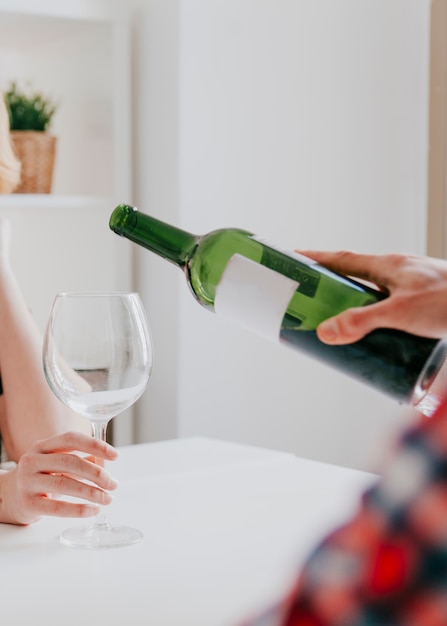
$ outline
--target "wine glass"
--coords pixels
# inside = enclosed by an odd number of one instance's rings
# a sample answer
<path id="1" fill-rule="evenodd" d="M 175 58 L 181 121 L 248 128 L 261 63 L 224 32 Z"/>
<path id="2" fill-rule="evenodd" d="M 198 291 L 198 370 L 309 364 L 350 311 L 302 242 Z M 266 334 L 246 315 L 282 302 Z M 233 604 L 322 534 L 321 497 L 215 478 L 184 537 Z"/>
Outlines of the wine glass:
<path id="1" fill-rule="evenodd" d="M 59 293 L 54 300 L 44 338 L 43 351 L 43 367 L 48 384 L 58 398 L 76 412 L 88 418 L 92 424 L 94 437 L 105 440 L 108 421 L 136 402 L 146 388 L 152 368 L 152 352 L 150 330 L 139 295 L 135 293 Z M 67 546 L 93 549 L 128 545 L 140 541 L 143 535 L 139 530 L 121 526 L 111 526 L 102 510 L 90 527 L 75 527 L 62 532 L 59 540 Z"/>

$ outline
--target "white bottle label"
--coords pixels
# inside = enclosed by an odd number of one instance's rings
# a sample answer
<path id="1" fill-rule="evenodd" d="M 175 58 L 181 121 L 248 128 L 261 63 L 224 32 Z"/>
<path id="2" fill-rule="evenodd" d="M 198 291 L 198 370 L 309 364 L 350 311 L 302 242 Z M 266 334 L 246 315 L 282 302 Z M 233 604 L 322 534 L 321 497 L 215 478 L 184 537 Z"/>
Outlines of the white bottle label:
<path id="1" fill-rule="evenodd" d="M 270 340 L 278 342 L 281 324 L 289 303 L 300 283 L 239 254 L 235 254 L 231 258 L 224 271 L 216 290 L 214 306 L 215 313 Z"/>

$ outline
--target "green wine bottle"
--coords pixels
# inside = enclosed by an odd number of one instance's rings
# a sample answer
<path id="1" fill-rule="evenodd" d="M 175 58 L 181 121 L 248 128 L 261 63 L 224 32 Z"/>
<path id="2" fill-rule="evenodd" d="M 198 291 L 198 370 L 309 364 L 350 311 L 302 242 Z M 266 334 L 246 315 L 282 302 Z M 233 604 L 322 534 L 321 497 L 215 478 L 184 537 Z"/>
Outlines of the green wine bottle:
<path id="1" fill-rule="evenodd" d="M 329 346 L 318 339 L 316 329 L 320 322 L 348 308 L 368 305 L 386 297 L 383 293 L 333 272 L 302 255 L 281 250 L 246 230 L 230 228 L 216 230 L 201 236 L 197 236 L 151 217 L 128 205 L 121 204 L 112 212 L 109 225 L 114 232 L 154 252 L 182 269 L 194 296 L 202 306 L 272 340 L 303 351 L 401 401 L 417 404 L 424 397 L 445 359 L 447 352 L 444 342 L 391 329 L 377 329 L 353 344 L 341 346 Z"/>

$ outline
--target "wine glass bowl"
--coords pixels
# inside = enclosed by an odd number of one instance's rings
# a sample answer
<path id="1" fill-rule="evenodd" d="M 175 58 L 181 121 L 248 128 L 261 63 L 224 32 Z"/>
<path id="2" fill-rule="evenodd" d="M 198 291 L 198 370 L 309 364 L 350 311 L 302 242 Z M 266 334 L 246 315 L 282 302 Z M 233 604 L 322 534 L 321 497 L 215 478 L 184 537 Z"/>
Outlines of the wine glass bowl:
<path id="1" fill-rule="evenodd" d="M 48 384 L 57 397 L 73 410 L 91 420 L 94 436 L 105 441 L 108 422 L 134 404 L 146 388 L 152 369 L 152 345 L 148 322 L 139 296 L 135 293 L 59 293 L 54 300 L 44 338 L 43 353 L 43 367 Z M 61 541 L 73 547 L 96 548 L 126 545 L 139 541 L 143 535 L 136 529 L 111 526 L 102 512 L 91 526 L 86 528 L 73 528 L 61 533 Z"/>

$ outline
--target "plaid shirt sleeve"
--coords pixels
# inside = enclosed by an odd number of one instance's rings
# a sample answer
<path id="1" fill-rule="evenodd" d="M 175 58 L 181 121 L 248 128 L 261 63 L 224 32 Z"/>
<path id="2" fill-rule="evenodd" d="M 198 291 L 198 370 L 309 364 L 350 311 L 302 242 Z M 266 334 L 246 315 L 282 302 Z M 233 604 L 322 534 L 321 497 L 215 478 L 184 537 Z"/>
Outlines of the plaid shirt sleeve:
<path id="1" fill-rule="evenodd" d="M 293 587 L 282 601 L 245 626 L 447 626 L 447 401 L 445 399 L 432 418 L 404 432 L 380 481 L 364 494 L 357 513 L 351 521 L 328 536 L 312 554 Z"/>

